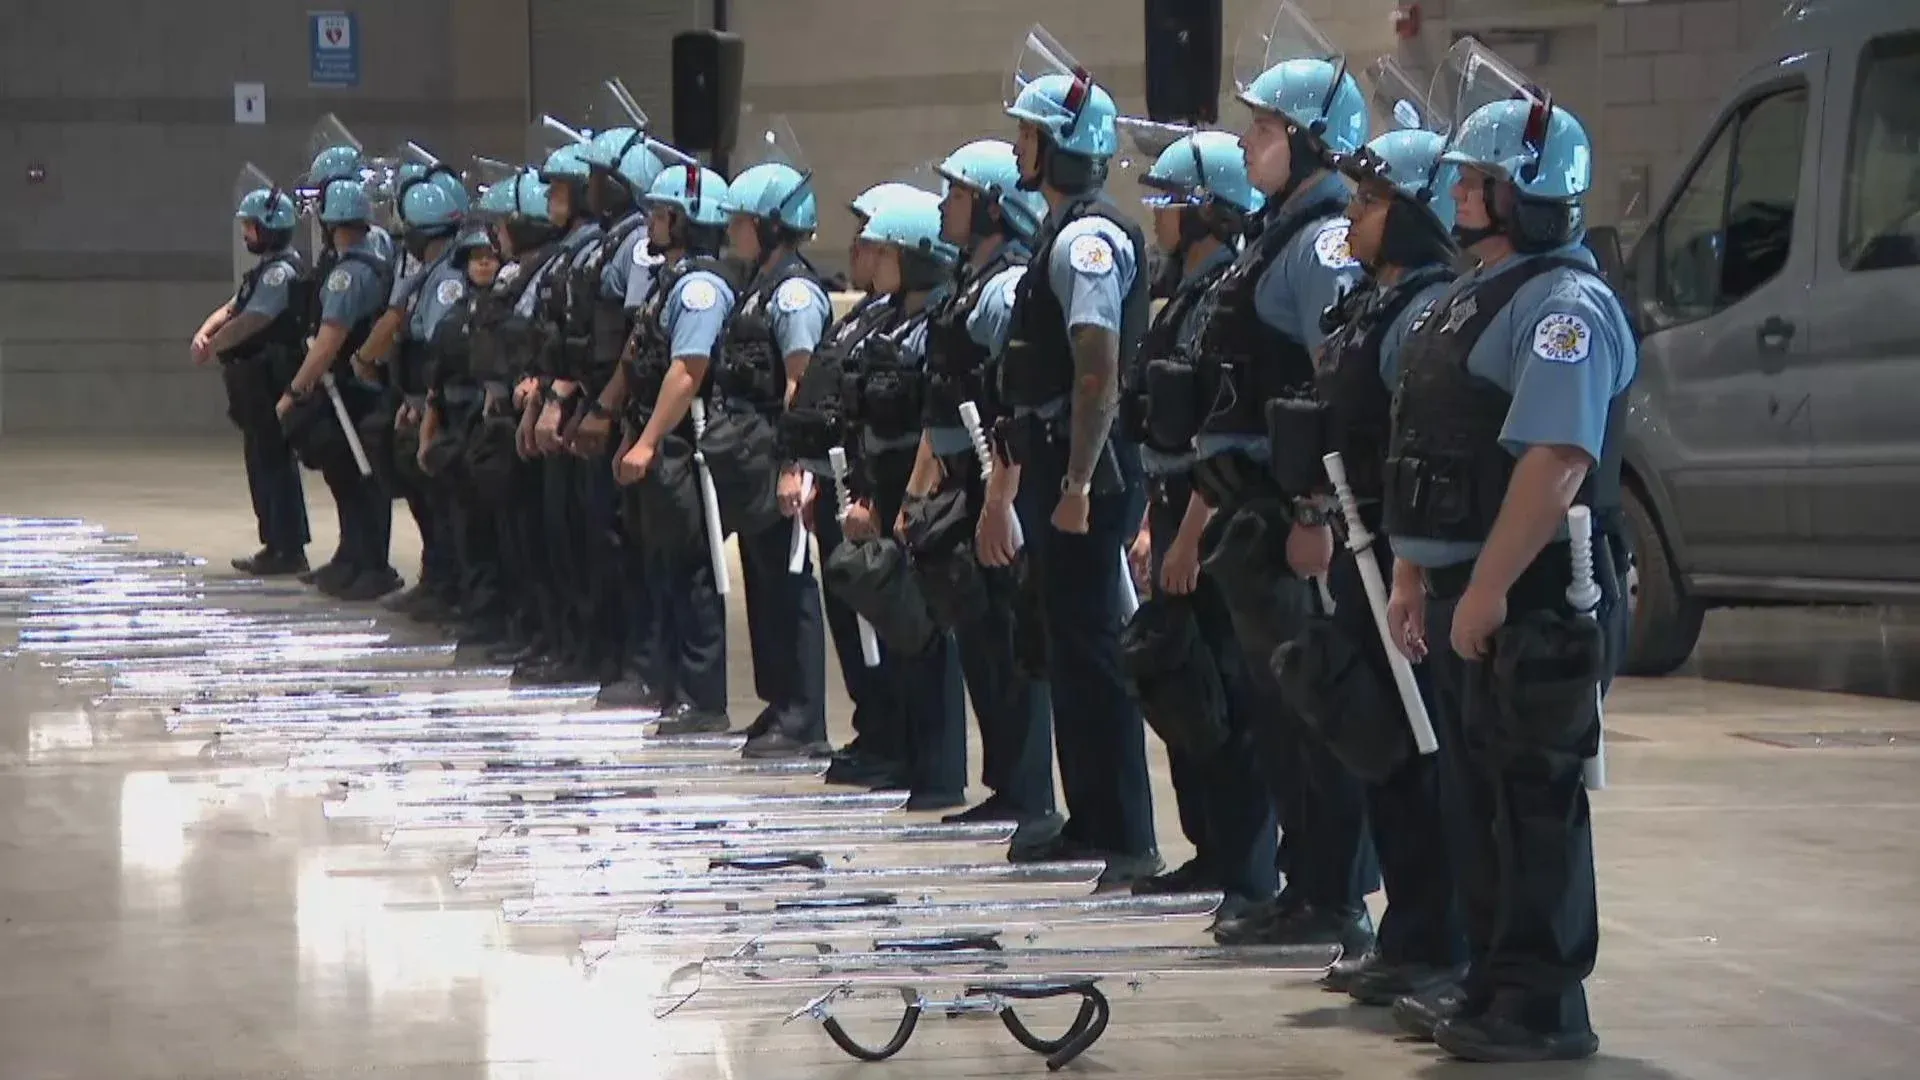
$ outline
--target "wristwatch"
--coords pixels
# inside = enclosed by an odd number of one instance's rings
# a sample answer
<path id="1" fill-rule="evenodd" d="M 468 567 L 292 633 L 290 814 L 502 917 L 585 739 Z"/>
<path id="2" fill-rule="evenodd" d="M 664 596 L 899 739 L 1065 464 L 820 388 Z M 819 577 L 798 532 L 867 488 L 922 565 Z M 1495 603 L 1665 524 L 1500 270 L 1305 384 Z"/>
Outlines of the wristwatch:
<path id="1" fill-rule="evenodd" d="M 1090 496 L 1092 483 L 1090 479 L 1076 484 L 1068 478 L 1063 476 L 1061 486 L 1061 494 L 1082 497 Z"/>

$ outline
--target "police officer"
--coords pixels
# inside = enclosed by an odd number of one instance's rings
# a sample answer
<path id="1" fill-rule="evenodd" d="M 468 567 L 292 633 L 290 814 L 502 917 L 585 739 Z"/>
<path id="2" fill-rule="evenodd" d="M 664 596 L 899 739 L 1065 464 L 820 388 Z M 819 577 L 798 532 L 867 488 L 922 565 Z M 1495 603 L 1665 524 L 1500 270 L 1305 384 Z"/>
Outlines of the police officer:
<path id="1" fill-rule="evenodd" d="M 1339 325 L 1326 340 L 1318 361 L 1316 388 L 1328 414 L 1326 444 L 1315 449 L 1341 452 L 1363 524 L 1375 539 L 1371 555 L 1390 579 L 1393 555 L 1381 527 L 1382 475 L 1401 345 L 1415 316 L 1448 288 L 1457 251 L 1448 236 L 1454 217 L 1451 189 L 1457 169 L 1440 161 L 1445 137 L 1415 125 L 1388 132 L 1338 163 L 1356 186 L 1347 211 L 1351 252 L 1367 269 L 1367 281 L 1328 316 Z M 1421 756 L 1413 746 L 1354 555 L 1341 551 L 1332 565 L 1328 582 L 1336 604 L 1331 620 L 1368 660 L 1357 672 L 1382 690 L 1384 732 L 1351 715 L 1327 718 L 1321 734 L 1332 743 L 1346 734 L 1366 744 L 1335 748 L 1342 760 L 1366 761 L 1352 770 L 1366 781 L 1367 815 L 1387 900 L 1374 951 L 1341 959 L 1325 981 L 1364 1004 L 1380 1005 L 1458 981 L 1465 962 L 1465 940 L 1458 917 L 1437 756 Z M 1426 666 L 1414 674 L 1425 694 Z"/>
<path id="2" fill-rule="evenodd" d="M 1015 554 L 1011 521 L 1018 494 L 1022 529 L 1044 607 L 1057 755 L 1069 818 L 1053 842 L 1009 853 L 1016 860 L 1084 853 L 1106 860 L 1105 883 L 1126 884 L 1159 872 L 1141 716 L 1128 698 L 1118 665 L 1119 593 L 1124 543 L 1139 523 L 1111 441 L 1121 373 L 1134 356 L 1149 313 L 1141 230 L 1101 192 L 1109 159 L 1117 149 L 1114 100 L 1079 67 L 1043 60 L 1040 66 L 1021 65 L 1018 93 L 1006 111 L 1020 123 L 1016 147 L 1023 188 L 1040 190 L 1050 208 L 1028 273 L 1022 277 L 999 374 L 1007 463 L 997 468 L 979 526 L 979 554 L 986 565 L 1010 565 Z M 1065 51 L 1043 45 L 1031 54 L 1057 58 Z"/>
<path id="3" fill-rule="evenodd" d="M 716 587 L 694 465 L 691 408 L 718 353 L 735 293 L 731 267 L 717 257 L 725 238 L 727 185 L 717 173 L 687 163 L 665 167 L 648 191 L 649 244 L 662 258 L 622 363 L 623 373 L 601 393 L 602 408 L 623 416 L 625 432 L 615 468 L 616 480 L 630 491 L 627 504 L 638 520 L 657 642 L 659 692 L 673 702 L 659 726 L 662 734 L 712 733 L 728 730 L 724 601 Z"/>
<path id="4" fill-rule="evenodd" d="M 1355 956 L 1371 945 L 1372 934 L 1363 899 L 1372 886 L 1365 832 L 1364 798 L 1357 782 L 1282 701 L 1268 661 L 1272 650 L 1297 632 L 1313 591 L 1306 578 L 1326 573 L 1333 551 L 1327 524 L 1300 500 L 1322 483 L 1317 460 L 1304 478 L 1280 474 L 1280 467 L 1300 462 L 1270 462 L 1266 402 L 1311 394 L 1314 352 L 1322 343 L 1321 316 L 1361 275 L 1347 245 L 1346 186 L 1329 165 L 1329 154 L 1357 150 L 1368 134 L 1367 100 L 1338 55 L 1278 57 L 1240 88 L 1252 119 L 1240 139 L 1250 180 L 1266 197 L 1265 207 L 1240 255 L 1215 287 L 1200 340 L 1199 399 L 1206 403 L 1193 476 L 1198 494 L 1227 519 L 1219 548 L 1209 557 L 1233 609 L 1250 676 L 1269 719 L 1260 735 L 1270 791 L 1278 801 L 1286 887 L 1279 897 L 1215 928 L 1216 939 L 1230 944 L 1338 943 Z M 1259 591 L 1229 576 L 1226 561 L 1236 524 L 1278 511 L 1265 527 L 1285 535 L 1285 566 L 1271 568 L 1274 580 Z"/>
<path id="5" fill-rule="evenodd" d="M 777 459 L 775 419 L 791 399 L 831 320 L 831 305 L 816 271 L 798 250 L 816 229 L 818 210 L 810 176 L 783 161 L 769 160 L 744 170 L 727 188 L 728 234 L 731 253 L 752 275 L 740 294 L 710 386 L 719 407 L 713 423 L 729 437 L 707 440 L 706 458 L 718 482 L 737 475 L 739 480 L 722 484 L 721 507 L 730 528 L 738 533 L 757 694 L 767 705 L 748 727 L 747 757 L 775 757 L 828 752 L 824 694 L 825 648 L 818 586 L 809 564 L 798 574 L 789 572 L 790 524 L 784 519 L 797 510 L 801 484 L 798 471 L 783 469 Z M 761 501 L 762 478 L 778 478 L 776 499 Z"/>
<path id="6" fill-rule="evenodd" d="M 1029 245 L 1048 211 L 1040 192 L 1020 190 L 1020 168 L 1012 143 L 989 139 L 965 143 L 937 166 L 947 186 L 941 205 L 943 240 L 959 248 L 965 257 L 952 287 L 937 295 L 930 308 L 927 337 L 928 386 L 923 435 L 910 493 L 917 497 L 950 490 L 964 494 L 970 522 L 977 520 L 984 494 L 979 460 L 959 412 L 961 403 L 972 400 L 988 426 L 999 416 L 991 380 L 991 366 L 1003 347 L 1014 297 L 1031 250 Z M 980 601 L 959 607 L 950 621 L 982 743 L 981 780 L 990 793 L 981 803 L 945 819 L 951 822 L 1011 821 L 1017 824 L 1014 845 L 1029 849 L 1054 837 L 1064 822 L 1055 811 L 1052 771 L 1051 700 L 1042 673 L 1024 669 L 1016 656 L 1014 603 L 1019 591 L 1012 575 L 1001 568 L 980 571 Z M 978 565 L 970 543 L 949 557 Z"/>
<path id="7" fill-rule="evenodd" d="M 1624 312 L 1583 247 L 1583 199 L 1591 183 L 1591 143 L 1579 120 L 1470 38 L 1449 57 L 1473 113 L 1457 119 L 1444 160 L 1457 165 L 1455 237 L 1479 265 L 1418 314 L 1403 343 L 1385 476 L 1385 523 L 1396 557 L 1389 632 L 1433 669 L 1435 717 L 1458 748 L 1467 828 L 1455 861 L 1471 950 L 1469 974 L 1460 990 L 1400 1000 L 1395 1018 L 1457 1057 L 1483 1062 L 1584 1058 L 1597 1050 L 1582 983 L 1594 967 L 1598 938 L 1590 812 L 1580 764 L 1598 739 L 1597 689 L 1608 673 L 1601 655 L 1616 656 L 1626 614 L 1611 570 L 1618 501 L 1619 423 L 1637 364 L 1636 344 Z M 1572 572 L 1563 521 L 1572 503 L 1593 508 L 1608 646 L 1562 632 L 1558 645 L 1540 636 L 1567 623 L 1565 589 Z"/>
<path id="8" fill-rule="evenodd" d="M 332 180 L 322 185 L 318 221 L 326 232 L 327 252 L 323 262 L 330 265 L 321 279 L 317 327 L 302 363 L 275 409 L 284 424 L 299 404 L 301 410 L 293 425 L 314 436 L 327 431 L 343 443 L 350 433 L 339 432 L 330 396 L 337 391 L 354 423 L 373 410 L 379 392 L 355 378 L 350 361 L 371 330 L 389 295 L 391 266 L 375 252 L 369 239 L 372 206 L 362 185 L 354 180 Z M 315 586 L 339 599 L 374 600 L 400 587 L 399 577 L 388 561 L 391 520 L 390 505 L 374 479 L 361 474 L 354 456 L 336 444 L 327 452 L 302 459 L 322 473 L 336 502 L 341 543 L 333 559 L 315 573 Z M 321 381 L 331 374 L 336 388 L 330 392 Z M 297 450 L 303 441 L 289 432 Z"/>
<path id="9" fill-rule="evenodd" d="M 1133 681 L 1148 719 L 1167 736 L 1169 763 L 1183 831 L 1197 852 L 1188 864 L 1134 885 L 1136 894 L 1223 889 L 1222 917 L 1232 917 L 1277 892 L 1275 816 L 1250 747 L 1261 704 L 1248 682 L 1230 614 L 1215 582 L 1200 570 L 1201 536 L 1213 512 L 1194 492 L 1188 474 L 1201 406 L 1194 391 L 1193 345 L 1201 324 L 1196 311 L 1234 259 L 1245 224 L 1266 202 L 1251 183 L 1235 136 L 1211 131 L 1183 135 L 1165 149 L 1140 181 L 1153 208 L 1155 239 L 1164 257 L 1179 264 L 1180 284 L 1151 324 L 1128 382 L 1121 415 L 1141 449 L 1150 495 L 1144 536 L 1151 551 L 1148 576 L 1157 596 L 1152 610 L 1168 621 L 1168 633 L 1148 635 L 1153 618 L 1128 628 L 1129 670 L 1150 673 Z M 1182 648 L 1187 635 L 1170 632 L 1179 625 L 1191 625 L 1205 649 Z M 1223 694 L 1195 693 L 1192 687 L 1212 687 L 1217 679 Z"/>
<path id="10" fill-rule="evenodd" d="M 570 287 L 591 294 L 591 300 L 569 297 L 570 334 L 584 332 L 591 342 L 582 379 L 586 408 L 577 415 L 570 449 L 589 464 L 582 472 L 583 502 L 591 518 L 591 589 L 599 599 L 599 624 L 608 642 L 601 652 L 604 684 L 597 700 L 606 707 L 657 707 L 664 704 L 656 688 L 652 612 L 634 536 L 622 536 L 610 438 L 613 417 L 599 403 L 599 397 L 620 371 L 620 358 L 630 335 L 633 314 L 645 299 L 656 261 L 647 242 L 647 217 L 641 201 L 664 166 L 639 128 L 615 127 L 596 133 L 586 149 L 591 170 L 590 196 L 606 230 L 575 273 Z"/>
<path id="11" fill-rule="evenodd" d="M 235 212 L 248 252 L 259 257 L 231 299 L 212 313 L 193 337 L 192 348 L 197 364 L 219 360 L 228 391 L 230 417 L 242 433 L 245 464 L 261 550 L 231 562 L 235 570 L 262 578 L 306 571 L 305 547 L 310 536 L 298 464 L 271 409 L 303 357 L 304 302 L 311 293 L 303 257 L 290 245 L 298 211 L 293 197 L 270 185 L 245 191 Z"/>

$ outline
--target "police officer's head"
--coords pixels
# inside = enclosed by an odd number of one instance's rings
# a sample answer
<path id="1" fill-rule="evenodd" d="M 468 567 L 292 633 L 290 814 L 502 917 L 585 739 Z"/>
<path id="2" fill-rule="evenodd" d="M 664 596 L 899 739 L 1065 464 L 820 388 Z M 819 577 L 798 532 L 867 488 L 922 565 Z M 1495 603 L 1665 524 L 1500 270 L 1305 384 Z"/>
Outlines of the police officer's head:
<path id="1" fill-rule="evenodd" d="M 258 189 L 243 195 L 234 214 L 239 222 L 248 251 L 256 255 L 283 250 L 290 244 L 297 217 L 297 208 L 292 197 L 276 187 Z"/>
<path id="2" fill-rule="evenodd" d="M 486 289 L 492 285 L 501 265 L 501 259 L 487 231 L 483 229 L 467 229 L 454 239 L 449 256 L 451 264 L 463 271 L 470 285 L 477 289 Z"/>
<path id="3" fill-rule="evenodd" d="M 620 216 L 643 209 L 648 191 L 665 167 L 663 159 L 642 138 L 622 153 L 615 161 L 612 171 L 612 182 L 627 193 L 627 200 L 623 208 L 612 211 L 612 216 Z"/>
<path id="4" fill-rule="evenodd" d="M 1030 243 L 1047 213 L 1043 196 L 1022 187 L 1022 170 L 1013 144 L 989 139 L 964 144 L 940 163 L 938 170 L 947 182 L 947 191 L 942 203 L 942 239 L 966 251 L 995 236 Z"/>
<path id="5" fill-rule="evenodd" d="M 404 195 L 414 184 L 422 182 L 429 183 L 443 191 L 462 215 L 471 210 L 471 198 L 459 175 L 450 167 L 438 163 L 430 165 L 415 161 L 409 161 L 400 165 L 394 175 L 394 189 L 397 194 L 397 201 L 402 204 L 402 223 L 404 224 Z"/>
<path id="6" fill-rule="evenodd" d="M 1591 184 L 1592 145 L 1583 125 L 1573 114 L 1555 105 L 1546 92 L 1530 88 L 1515 97 L 1483 105 L 1470 114 L 1453 137 L 1442 159 L 1461 171 L 1452 191 L 1457 205 L 1453 234 L 1462 247 L 1478 248 L 1490 241 L 1504 241 L 1521 253 L 1539 253 L 1579 241 L 1585 232 L 1583 199 Z"/>
<path id="7" fill-rule="evenodd" d="M 778 251 L 794 249 L 811 237 L 817 227 L 817 203 L 811 176 L 783 162 L 768 161 L 743 170 L 728 186 L 724 202 L 728 217 L 728 239 L 734 254 L 750 264 L 762 264 Z"/>
<path id="8" fill-rule="evenodd" d="M 1239 92 L 1240 101 L 1251 109 L 1252 117 L 1240 140 L 1247 170 L 1254 185 L 1267 195 L 1269 204 L 1279 204 L 1329 165 L 1332 155 L 1350 153 L 1361 147 L 1371 127 L 1367 99 L 1341 59 L 1305 57 L 1285 60 L 1266 69 Z"/>
<path id="9" fill-rule="evenodd" d="M 728 186 L 717 172 L 694 165 L 675 164 L 662 170 L 649 189 L 647 200 L 649 215 L 649 243 L 654 251 L 714 255 L 720 251 L 726 239 Z"/>
<path id="10" fill-rule="evenodd" d="M 317 218 L 325 229 L 329 245 L 335 250 L 344 250 L 359 242 L 368 234 L 373 217 L 373 208 L 370 198 L 362 182 L 351 180 L 333 180 L 326 184 Z"/>
<path id="11" fill-rule="evenodd" d="M 1105 183 L 1109 159 L 1117 150 L 1116 107 L 1111 95 L 1093 81 L 1084 68 L 1072 72 L 1043 75 L 1028 82 L 1005 112 L 1020 122 L 1015 146 L 1021 190 L 1040 191 L 1042 186 L 1070 196 L 1096 190 Z"/>
<path id="12" fill-rule="evenodd" d="M 1180 137 L 1166 148 L 1139 182 L 1153 193 L 1143 199 L 1154 211 L 1155 242 L 1163 252 L 1178 255 L 1205 241 L 1229 242 L 1243 233 L 1248 220 L 1265 205 L 1265 196 L 1252 185 L 1237 138 L 1224 132 L 1204 131 Z"/>
<path id="13" fill-rule="evenodd" d="M 533 169 L 526 169 L 491 184 L 482 194 L 475 211 L 488 222 L 490 235 L 504 259 L 518 259 L 530 255 L 552 240 L 559 231 L 548 215 L 549 196 L 547 186 Z"/>
<path id="14" fill-rule="evenodd" d="M 553 151 L 539 169 L 539 179 L 547 185 L 548 217 L 557 226 L 564 229 L 586 219 L 592 212 L 589 197 L 591 171 L 586 144 L 571 144 Z"/>
<path id="15" fill-rule="evenodd" d="M 1356 258 L 1375 272 L 1385 267 L 1415 268 L 1449 261 L 1456 252 L 1450 233 L 1456 216 L 1452 191 L 1458 176 L 1459 167 L 1441 159 L 1447 139 L 1439 133 L 1418 128 L 1404 128 L 1381 135 L 1353 154 L 1339 155 L 1335 163 L 1355 184 L 1348 208 L 1350 249 Z"/>
<path id="16" fill-rule="evenodd" d="M 851 200 L 849 207 L 860 226 L 849 245 L 849 285 L 856 290 L 869 291 L 873 290 L 874 262 L 878 255 L 880 245 L 865 237 L 865 228 L 878 208 L 887 200 L 901 193 L 918 191 L 907 184 L 889 181 L 871 187 Z"/>
<path id="17" fill-rule="evenodd" d="M 605 220 L 611 220 L 626 216 L 636 207 L 658 169 L 637 187 L 622 169 L 622 164 L 631 152 L 637 149 L 646 151 L 645 133 L 633 127 L 615 127 L 597 132 L 582 148 L 590 170 L 587 185 L 587 204 L 593 214 Z"/>
<path id="18" fill-rule="evenodd" d="M 464 216 L 444 189 L 423 177 L 402 185 L 400 197 L 400 223 L 403 230 L 402 238 L 407 250 L 416 258 L 425 259 L 434 242 L 451 239 L 459 229 Z"/>
<path id="19" fill-rule="evenodd" d="M 861 231 L 861 238 L 875 246 L 872 291 L 882 294 L 927 293 L 949 279 L 960 258 L 960 248 L 942 238 L 942 218 L 939 196 L 909 187 L 903 191 L 892 191 L 880 199 Z"/>

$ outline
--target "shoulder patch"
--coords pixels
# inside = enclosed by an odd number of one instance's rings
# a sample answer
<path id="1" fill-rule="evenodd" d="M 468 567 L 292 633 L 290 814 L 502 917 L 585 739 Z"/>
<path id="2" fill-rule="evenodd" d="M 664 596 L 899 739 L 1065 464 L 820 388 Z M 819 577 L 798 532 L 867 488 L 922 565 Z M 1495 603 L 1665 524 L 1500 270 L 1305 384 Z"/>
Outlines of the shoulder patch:
<path id="1" fill-rule="evenodd" d="M 813 302 L 813 293 L 804 279 L 794 278 L 783 283 L 776 292 L 775 299 L 779 310 L 786 313 L 796 313 L 807 309 Z"/>
<path id="2" fill-rule="evenodd" d="M 1592 332 L 1586 321 L 1579 315 L 1563 313 L 1547 314 L 1535 327 L 1532 344 L 1533 352 L 1542 359 L 1557 363 L 1578 364 L 1590 355 Z"/>
<path id="3" fill-rule="evenodd" d="M 441 305 L 451 305 L 456 303 L 463 297 L 465 290 L 464 284 L 459 278 L 448 278 L 441 281 L 436 290 L 436 298 Z"/>
<path id="4" fill-rule="evenodd" d="M 352 285 L 352 274 L 344 267 L 334 269 L 330 274 L 326 283 L 326 289 L 331 292 L 339 293 L 346 292 Z"/>
<path id="5" fill-rule="evenodd" d="M 290 280 L 292 273 L 289 267 L 283 263 L 275 263 L 266 270 L 262 277 L 262 284 L 271 287 L 276 287 L 284 285 Z"/>
<path id="6" fill-rule="evenodd" d="M 687 282 L 680 291 L 680 303 L 685 310 L 697 312 L 709 310 L 718 302 L 718 292 L 709 281 L 695 279 Z"/>
<path id="7" fill-rule="evenodd" d="M 1358 266 L 1357 260 L 1353 257 L 1349 243 L 1349 224 L 1344 221 L 1327 223 L 1320 230 L 1314 240 L 1315 255 L 1320 264 L 1330 269 L 1344 269 Z"/>
<path id="8" fill-rule="evenodd" d="M 1023 275 L 1018 273 L 1007 274 L 1002 290 L 1002 298 L 1005 305 L 1010 309 L 1017 304 L 1019 289 L 1023 279 Z"/>
<path id="9" fill-rule="evenodd" d="M 1069 261 L 1072 268 L 1078 272 L 1097 276 L 1109 273 L 1113 270 L 1115 262 L 1113 249 L 1105 237 L 1087 232 L 1074 239 L 1069 250 Z"/>

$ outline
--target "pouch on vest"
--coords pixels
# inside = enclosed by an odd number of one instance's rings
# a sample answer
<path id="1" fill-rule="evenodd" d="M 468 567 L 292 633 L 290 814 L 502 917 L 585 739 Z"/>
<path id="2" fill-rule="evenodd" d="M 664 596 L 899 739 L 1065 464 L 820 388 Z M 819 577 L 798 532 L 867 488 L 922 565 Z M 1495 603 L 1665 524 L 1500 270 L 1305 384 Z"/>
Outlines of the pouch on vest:
<path id="1" fill-rule="evenodd" d="M 1122 632 L 1120 640 L 1121 669 L 1130 695 L 1136 701 L 1146 722 L 1172 750 L 1203 760 L 1219 752 L 1230 739 L 1225 691 L 1216 658 L 1202 634 L 1189 597 L 1157 596 L 1142 604 Z"/>
<path id="2" fill-rule="evenodd" d="M 755 536 L 783 520 L 778 508 L 777 487 L 780 464 L 777 455 L 777 434 L 771 419 L 755 410 L 734 408 L 715 411 L 699 444 L 718 497 L 723 530 L 743 536 Z"/>
<path id="3" fill-rule="evenodd" d="M 1274 650 L 1269 664 L 1285 699 L 1351 774 L 1371 784 L 1384 783 L 1415 750 L 1399 696 L 1386 673 L 1371 658 L 1367 644 L 1329 617 L 1309 617 L 1302 634 Z"/>
<path id="4" fill-rule="evenodd" d="M 1493 715 L 1485 729 L 1496 754 L 1541 755 L 1579 760 L 1593 751 L 1597 742 L 1600 682 L 1607 668 L 1603 628 L 1592 619 L 1562 612 L 1536 610 L 1523 614 L 1493 634 L 1487 664 Z"/>
<path id="5" fill-rule="evenodd" d="M 1492 520 L 1499 508 L 1475 506 L 1475 462 L 1472 454 L 1442 458 L 1428 458 L 1407 456 L 1388 458 L 1384 474 L 1384 504 L 1387 509 L 1386 530 L 1397 535 L 1456 537 L 1472 522 Z M 1499 488 L 1504 494 L 1504 481 Z"/>
<path id="6" fill-rule="evenodd" d="M 907 656 L 921 656 L 931 647 L 939 633 L 909 568 L 906 550 L 896 541 L 887 538 L 864 541 L 844 541 L 828 555 L 824 569 L 824 584 L 847 606 L 866 619 L 886 647 Z"/>
<path id="7" fill-rule="evenodd" d="M 678 558 L 705 546 L 704 515 L 692 444 L 681 437 L 669 435 L 661 440 L 652 465 L 645 479 L 632 486 L 634 507 L 639 515 L 638 532 L 643 550 Z"/>
<path id="8" fill-rule="evenodd" d="M 777 452 L 781 460 L 826 460 L 832 447 L 844 445 L 846 432 L 841 421 L 842 361 L 837 352 L 820 353 L 809 363 L 797 385 L 792 403 L 778 418 Z"/>
<path id="9" fill-rule="evenodd" d="M 1290 496 L 1302 496 L 1328 487 L 1329 483 L 1322 458 L 1328 447 L 1328 412 L 1324 404 L 1312 397 L 1292 396 L 1268 400 L 1264 407 L 1270 452 L 1269 473 L 1282 492 Z"/>

